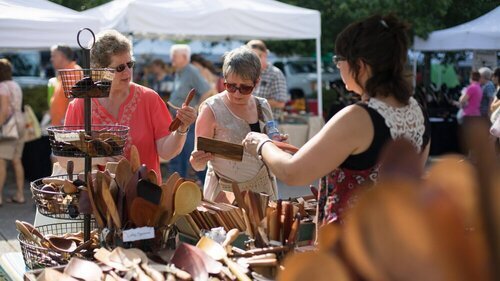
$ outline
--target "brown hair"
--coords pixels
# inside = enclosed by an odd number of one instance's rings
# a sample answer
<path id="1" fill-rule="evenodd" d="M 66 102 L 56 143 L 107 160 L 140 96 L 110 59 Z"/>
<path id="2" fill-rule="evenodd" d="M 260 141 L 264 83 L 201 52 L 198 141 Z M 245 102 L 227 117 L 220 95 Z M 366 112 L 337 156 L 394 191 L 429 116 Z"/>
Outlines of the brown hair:
<path id="1" fill-rule="evenodd" d="M 129 39 L 119 32 L 115 30 L 106 30 L 101 32 L 96 36 L 96 40 L 94 45 L 91 51 L 91 67 L 98 68 L 105 68 L 110 66 L 111 62 L 111 57 L 114 55 L 119 55 L 127 52 L 131 53 L 132 47 L 131 43 Z"/>
<path id="2" fill-rule="evenodd" d="M 477 71 L 473 71 L 471 74 L 471 80 L 474 81 L 478 82 L 479 81 L 481 76 L 479 72 Z"/>
<path id="3" fill-rule="evenodd" d="M 12 66 L 9 60 L 4 58 L 3 58 L 1 59 L 0 60 L 0 82 L 6 81 L 8 80 L 12 80 Z"/>
<path id="4" fill-rule="evenodd" d="M 154 59 L 151 63 L 151 65 L 157 66 L 164 70 L 168 69 L 167 68 L 167 66 L 165 62 L 161 59 Z"/>
<path id="5" fill-rule="evenodd" d="M 264 42 L 260 40 L 249 40 L 251 41 L 247 42 L 247 46 L 252 49 L 256 49 L 261 51 L 265 53 L 267 53 L 268 50 Z"/>
<path id="6" fill-rule="evenodd" d="M 411 86 L 406 78 L 405 69 L 405 65 L 407 60 L 408 40 L 407 34 L 408 26 L 406 23 L 400 21 L 393 15 L 384 16 L 376 15 L 363 20 L 351 24 L 342 31 L 338 36 L 335 43 L 336 54 L 346 58 L 356 82 L 364 89 L 365 93 L 372 97 L 381 96 L 394 96 L 400 103 L 407 104 L 411 94 Z M 364 86 L 359 82 L 360 60 L 371 67 L 371 75 Z"/>

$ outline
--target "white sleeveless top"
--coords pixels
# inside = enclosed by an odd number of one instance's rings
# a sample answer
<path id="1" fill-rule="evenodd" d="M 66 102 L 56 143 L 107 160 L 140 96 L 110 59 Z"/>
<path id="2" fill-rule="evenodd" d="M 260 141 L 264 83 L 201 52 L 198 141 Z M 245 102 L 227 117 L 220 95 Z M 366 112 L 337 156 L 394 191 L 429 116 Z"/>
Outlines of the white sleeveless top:
<path id="1" fill-rule="evenodd" d="M 219 190 L 217 190 L 218 180 L 218 176 L 231 181 L 242 182 L 248 181 L 254 178 L 264 165 L 264 163 L 256 157 L 245 151 L 241 162 L 229 160 L 217 157 L 213 160 L 208 162 L 207 174 L 204 185 L 204 197 L 210 200 L 218 194 Z M 223 100 L 224 93 L 220 93 L 209 98 L 204 102 L 212 111 L 215 117 L 216 126 L 215 127 L 214 139 L 220 140 L 237 144 L 241 144 L 246 135 L 251 131 L 248 123 L 231 112 Z M 266 120 L 273 120 L 271 108 L 266 99 L 255 97 L 260 102 L 263 114 L 264 122 L 259 120 L 261 131 L 263 133 Z"/>

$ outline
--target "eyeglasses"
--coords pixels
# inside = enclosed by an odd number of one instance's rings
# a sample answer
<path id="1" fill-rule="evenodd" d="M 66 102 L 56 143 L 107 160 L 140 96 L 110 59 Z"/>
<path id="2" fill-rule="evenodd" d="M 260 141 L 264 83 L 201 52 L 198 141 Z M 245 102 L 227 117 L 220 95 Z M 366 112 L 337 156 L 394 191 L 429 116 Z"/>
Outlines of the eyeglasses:
<path id="1" fill-rule="evenodd" d="M 339 55 L 335 55 L 332 60 L 334 64 L 338 64 L 340 61 L 344 61 L 348 60 L 344 57 Z"/>
<path id="2" fill-rule="evenodd" d="M 247 95 L 251 94 L 255 86 L 256 85 L 251 86 L 247 85 L 243 85 L 243 84 L 238 87 L 237 88 L 237 84 L 224 82 L 224 85 L 226 89 L 229 93 L 234 93 L 238 90 L 241 94 L 246 95 Z"/>
<path id="3" fill-rule="evenodd" d="M 124 71 L 127 66 L 130 69 L 134 67 L 135 63 L 135 61 L 131 60 L 133 61 L 126 62 L 128 63 L 118 65 L 118 66 L 113 68 L 113 67 L 110 68 L 117 72 L 119 73 Z"/>

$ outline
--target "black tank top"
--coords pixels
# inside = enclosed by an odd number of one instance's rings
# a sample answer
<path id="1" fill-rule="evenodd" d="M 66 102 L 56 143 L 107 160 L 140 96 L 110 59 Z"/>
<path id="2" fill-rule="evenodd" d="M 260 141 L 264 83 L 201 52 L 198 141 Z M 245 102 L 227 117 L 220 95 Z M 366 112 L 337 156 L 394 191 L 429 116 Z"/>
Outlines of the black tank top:
<path id="1" fill-rule="evenodd" d="M 380 151 L 387 142 L 391 139 L 391 135 L 389 127 L 385 123 L 385 119 L 375 109 L 371 108 L 365 103 L 360 102 L 355 104 L 365 109 L 368 113 L 371 119 L 374 129 L 374 136 L 371 144 L 365 152 L 349 156 L 339 167 L 354 170 L 363 170 L 371 168 L 377 163 Z M 423 110 L 425 125 L 425 131 L 423 136 L 422 149 L 423 150 L 429 142 L 430 136 L 430 123 L 424 110 Z"/>

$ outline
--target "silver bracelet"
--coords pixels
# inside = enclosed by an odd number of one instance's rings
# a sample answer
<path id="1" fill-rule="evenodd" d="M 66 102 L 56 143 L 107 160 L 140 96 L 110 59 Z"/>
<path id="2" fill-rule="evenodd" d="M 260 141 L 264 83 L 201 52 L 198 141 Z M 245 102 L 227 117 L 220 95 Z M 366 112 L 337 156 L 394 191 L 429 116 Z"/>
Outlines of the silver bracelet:
<path id="1" fill-rule="evenodd" d="M 263 160 L 262 156 L 261 152 L 262 154 L 262 149 L 264 144 L 269 142 L 273 142 L 272 141 L 271 139 L 267 139 L 265 140 L 260 142 L 257 147 L 257 157 L 259 160 Z"/>
<path id="2" fill-rule="evenodd" d="M 183 136 L 187 135 L 189 131 L 189 127 L 185 130 L 187 131 L 182 132 L 178 129 L 176 130 L 176 134 L 182 136 Z"/>

